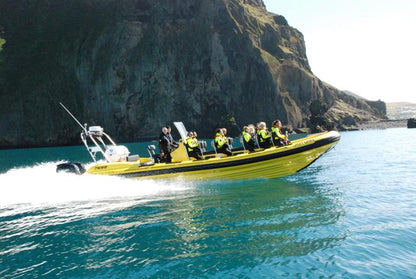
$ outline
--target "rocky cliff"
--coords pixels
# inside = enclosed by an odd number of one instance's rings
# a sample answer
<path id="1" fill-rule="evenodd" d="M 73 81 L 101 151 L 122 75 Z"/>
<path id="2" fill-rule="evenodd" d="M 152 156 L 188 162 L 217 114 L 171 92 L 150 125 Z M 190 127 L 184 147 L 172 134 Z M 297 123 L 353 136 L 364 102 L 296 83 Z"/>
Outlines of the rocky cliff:
<path id="1" fill-rule="evenodd" d="M 308 63 L 303 36 L 299 31 L 291 27 L 283 16 L 267 12 L 261 0 L 58 0 L 0 0 L 0 147 L 72 144 L 79 143 L 79 129 L 58 105 L 60 100 L 82 121 L 102 126 L 118 141 L 132 141 L 159 136 L 160 126 L 182 120 L 189 129 L 197 130 L 201 136 L 211 136 L 215 127 L 222 125 L 235 130 L 243 125 L 263 120 L 269 123 L 276 118 L 293 127 L 305 127 L 310 125 L 310 104 L 317 99 L 325 105 L 324 118 L 327 125 L 337 127 L 346 120 L 350 124 L 384 117 L 382 110 L 364 100 L 350 96 L 323 82 L 313 74 Z"/>

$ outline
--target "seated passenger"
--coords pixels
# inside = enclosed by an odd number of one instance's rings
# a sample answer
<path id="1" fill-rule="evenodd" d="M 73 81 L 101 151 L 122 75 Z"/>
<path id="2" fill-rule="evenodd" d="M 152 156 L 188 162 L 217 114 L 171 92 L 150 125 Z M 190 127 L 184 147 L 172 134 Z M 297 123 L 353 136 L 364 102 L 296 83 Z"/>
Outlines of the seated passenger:
<path id="1" fill-rule="evenodd" d="M 189 132 L 187 135 L 187 137 L 184 143 L 185 146 L 189 157 L 192 157 L 198 160 L 202 160 L 201 151 L 200 152 L 198 141 L 196 137 L 196 133 L 195 132 L 195 136 L 193 132 Z"/>
<path id="2" fill-rule="evenodd" d="M 253 152 L 255 147 L 255 144 L 251 134 L 250 133 L 250 127 L 244 125 L 242 134 L 243 138 L 243 144 L 245 149 L 251 152 Z"/>
<path id="3" fill-rule="evenodd" d="M 258 143 L 257 135 L 256 130 L 256 126 L 254 124 L 250 124 L 248 125 L 249 131 L 249 132 L 254 142 L 256 147 L 260 148 L 259 144 Z"/>
<path id="4" fill-rule="evenodd" d="M 268 130 L 266 125 L 265 122 L 259 122 L 257 126 L 257 135 L 258 141 L 260 148 L 262 148 L 266 149 L 271 147 L 272 146 L 271 139 L 271 135 Z"/>
<path id="5" fill-rule="evenodd" d="M 230 146 L 229 146 L 227 137 L 224 135 L 224 131 L 222 128 L 218 128 L 216 131 L 216 133 L 214 141 L 215 147 L 217 151 L 217 153 L 223 153 L 227 155 L 228 156 L 232 156 L 232 152 Z"/>
<path id="6" fill-rule="evenodd" d="M 227 130 L 226 128 L 222 128 L 223 135 L 227 140 L 228 146 L 230 151 L 231 149 L 232 151 L 233 146 L 232 148 L 233 142 L 233 138 L 229 137 L 227 137 Z"/>
<path id="7" fill-rule="evenodd" d="M 202 152 L 200 148 L 198 139 L 197 138 L 197 132 L 195 131 L 190 132 L 192 133 L 193 141 L 194 139 L 194 144 L 198 145 L 197 146 L 195 149 L 198 155 L 199 154 L 201 156 L 202 156 Z"/>
<path id="8" fill-rule="evenodd" d="M 282 124 L 280 120 L 275 120 L 272 124 L 272 139 L 275 146 L 280 146 L 278 147 L 284 146 L 289 144 L 289 141 L 287 135 L 282 134 L 281 130 L 282 126 Z"/>

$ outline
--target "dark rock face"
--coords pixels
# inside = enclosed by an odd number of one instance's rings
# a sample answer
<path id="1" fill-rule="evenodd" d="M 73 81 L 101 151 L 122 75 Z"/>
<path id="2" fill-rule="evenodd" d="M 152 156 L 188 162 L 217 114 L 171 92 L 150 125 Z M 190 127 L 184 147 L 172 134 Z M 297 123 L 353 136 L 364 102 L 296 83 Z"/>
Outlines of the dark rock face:
<path id="1" fill-rule="evenodd" d="M 79 128 L 57 104 L 62 101 L 79 119 L 93 125 L 101 125 L 118 141 L 135 141 L 140 139 L 157 137 L 161 126 L 176 121 L 183 121 L 188 129 L 198 131 L 201 138 L 211 136 L 217 126 L 232 121 L 233 127 L 263 121 L 269 123 L 276 118 L 293 127 L 305 127 L 309 124 L 310 104 L 315 100 L 322 100 L 329 108 L 323 117 L 335 127 L 346 119 L 361 122 L 385 116 L 379 106 L 344 94 L 333 87 L 320 81 L 311 71 L 307 58 L 303 35 L 288 24 L 284 17 L 266 12 L 263 0 L 109 0 L 39 1 L 2 0 L 0 11 L 0 146 L 4 147 L 66 144 L 79 143 Z"/>
<path id="2" fill-rule="evenodd" d="M 407 124 L 407 128 L 416 128 L 416 119 L 412 118 L 410 118 L 409 120 L 408 118 Z"/>

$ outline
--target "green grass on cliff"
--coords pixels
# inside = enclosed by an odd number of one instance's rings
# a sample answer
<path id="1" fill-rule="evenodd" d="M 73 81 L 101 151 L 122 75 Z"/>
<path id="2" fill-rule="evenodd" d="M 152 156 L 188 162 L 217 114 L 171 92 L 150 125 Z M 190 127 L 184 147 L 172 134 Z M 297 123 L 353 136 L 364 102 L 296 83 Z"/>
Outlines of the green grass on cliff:
<path id="1" fill-rule="evenodd" d="M 252 6 L 252 5 L 247 4 L 243 4 L 243 8 L 244 7 L 246 12 L 247 12 L 252 16 L 258 20 L 258 22 L 262 23 L 263 24 L 269 24 L 273 25 L 274 23 L 273 16 L 274 15 L 261 8 Z"/>

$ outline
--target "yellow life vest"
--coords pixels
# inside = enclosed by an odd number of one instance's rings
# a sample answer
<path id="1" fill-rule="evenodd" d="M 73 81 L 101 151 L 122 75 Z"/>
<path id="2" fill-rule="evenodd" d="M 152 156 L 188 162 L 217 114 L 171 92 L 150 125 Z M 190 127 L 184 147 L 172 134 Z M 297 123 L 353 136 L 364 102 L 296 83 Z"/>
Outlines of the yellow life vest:
<path id="1" fill-rule="evenodd" d="M 250 133 L 249 133 L 245 131 L 242 132 L 244 141 L 248 143 L 252 137 L 251 137 Z"/>
<path id="2" fill-rule="evenodd" d="M 187 150 L 189 151 L 193 151 L 195 147 L 199 146 L 198 145 L 198 142 L 196 138 L 192 137 L 187 137 L 184 144 L 187 146 Z"/>
<path id="3" fill-rule="evenodd" d="M 271 139 L 271 135 L 265 130 L 259 130 L 257 133 L 257 134 L 259 137 L 259 139 L 261 143 L 266 142 L 270 137 Z"/>
<path id="4" fill-rule="evenodd" d="M 216 148 L 220 148 L 225 144 L 227 143 L 227 138 L 219 133 L 217 133 L 214 140 L 216 147 Z"/>
<path id="5" fill-rule="evenodd" d="M 276 127 L 273 127 L 272 130 L 273 135 L 273 139 L 285 139 L 286 137 L 286 136 L 282 134 L 280 128 Z"/>

